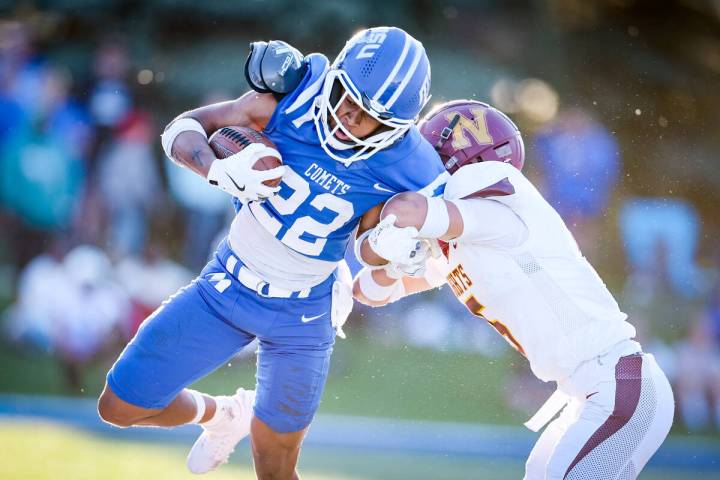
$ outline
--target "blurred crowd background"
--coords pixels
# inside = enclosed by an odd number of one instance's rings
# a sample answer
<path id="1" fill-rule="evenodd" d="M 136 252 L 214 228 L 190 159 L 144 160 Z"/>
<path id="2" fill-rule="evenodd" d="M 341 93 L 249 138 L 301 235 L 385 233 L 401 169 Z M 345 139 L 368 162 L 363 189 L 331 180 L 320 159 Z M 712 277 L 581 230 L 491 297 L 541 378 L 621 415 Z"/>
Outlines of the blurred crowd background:
<path id="1" fill-rule="evenodd" d="M 720 0 L 534 0 L 507 2 L 472 1 L 290 0 L 196 2 L 191 0 L 0 1 L 0 231 L 1 391 L 18 391 L 15 380 L 36 357 L 50 357 L 56 363 L 65 393 L 95 395 L 102 386 L 84 376 L 90 365 L 105 369 L 148 314 L 199 271 L 228 225 L 233 211 L 229 198 L 163 157 L 158 136 L 166 123 L 185 109 L 241 95 L 247 89 L 242 70 L 250 40 L 283 39 L 306 53 L 320 51 L 333 58 L 356 29 L 379 24 L 400 25 L 425 43 L 432 66 L 432 104 L 461 97 L 487 101 L 508 113 L 522 127 L 527 149 L 526 172 L 569 224 L 581 247 L 638 328 L 639 338 L 671 377 L 678 402 L 678 426 L 685 431 L 720 431 L 720 213 Z M 478 365 L 478 370 L 507 365 L 502 390 L 513 410 L 533 412 L 549 389 L 530 379 L 529 369 L 489 328 L 470 316 L 445 289 L 379 310 L 356 307 L 349 328 L 351 342 L 363 339 L 397 349 L 410 348 L 477 354 L 497 360 Z"/>

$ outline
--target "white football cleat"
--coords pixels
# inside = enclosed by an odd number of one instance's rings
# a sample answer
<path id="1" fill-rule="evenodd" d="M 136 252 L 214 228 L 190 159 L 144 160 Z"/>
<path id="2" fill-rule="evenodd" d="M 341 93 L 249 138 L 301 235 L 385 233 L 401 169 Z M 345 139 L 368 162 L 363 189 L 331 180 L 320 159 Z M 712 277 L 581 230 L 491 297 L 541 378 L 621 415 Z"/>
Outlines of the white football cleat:
<path id="1" fill-rule="evenodd" d="M 214 470 L 228 461 L 236 446 L 242 439 L 249 435 L 255 395 L 255 391 L 239 388 L 235 395 L 215 397 L 218 410 L 213 419 L 202 426 L 204 431 L 194 444 L 187 457 L 187 467 L 193 474 L 203 474 Z"/>

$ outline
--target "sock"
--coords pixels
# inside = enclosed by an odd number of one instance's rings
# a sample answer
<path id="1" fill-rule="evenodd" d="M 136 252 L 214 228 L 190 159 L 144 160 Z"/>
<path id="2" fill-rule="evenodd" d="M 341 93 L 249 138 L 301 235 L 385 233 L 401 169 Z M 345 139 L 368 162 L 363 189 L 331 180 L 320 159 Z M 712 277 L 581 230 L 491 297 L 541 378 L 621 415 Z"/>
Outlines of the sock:
<path id="1" fill-rule="evenodd" d="M 209 420 L 202 424 L 203 428 L 212 430 L 213 429 L 218 429 L 226 425 L 231 420 L 234 418 L 232 400 L 230 397 L 224 396 L 213 396 L 216 405 L 216 409 L 214 414 Z"/>
<path id="2" fill-rule="evenodd" d="M 205 401 L 202 394 L 195 390 L 187 389 L 188 393 L 192 396 L 196 407 L 196 413 L 193 419 L 187 423 L 194 424 L 199 424 L 204 415 L 205 415 L 206 407 Z"/>

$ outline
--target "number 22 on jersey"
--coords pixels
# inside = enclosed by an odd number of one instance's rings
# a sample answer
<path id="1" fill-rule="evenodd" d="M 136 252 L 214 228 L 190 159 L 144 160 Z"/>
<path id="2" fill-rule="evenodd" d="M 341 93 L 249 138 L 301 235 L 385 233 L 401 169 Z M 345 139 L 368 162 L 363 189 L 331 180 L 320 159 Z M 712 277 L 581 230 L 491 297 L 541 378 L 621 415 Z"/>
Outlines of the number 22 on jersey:
<path id="1" fill-rule="evenodd" d="M 458 264 L 457 267 L 450 272 L 447 277 L 447 281 L 457 298 L 463 302 L 472 314 L 486 321 L 493 327 L 518 351 L 525 356 L 524 349 L 512 334 L 506 325 L 497 320 L 492 320 L 486 317 L 483 313 L 485 306 L 478 301 L 471 293 L 468 298 L 463 301 L 462 297 L 469 289 L 473 285 L 469 277 L 465 272 L 461 264 Z"/>
<path id="2" fill-rule="evenodd" d="M 287 246 L 300 253 L 310 256 L 319 256 L 327 242 L 327 236 L 344 225 L 353 217 L 354 211 L 353 204 L 348 201 L 329 193 L 322 193 L 314 196 L 308 201 L 312 194 L 309 183 L 305 179 L 290 168 L 286 166 L 286 171 L 281 181 L 293 192 L 286 199 L 278 195 L 274 195 L 267 200 L 278 213 L 283 216 L 290 216 L 296 214 L 300 208 L 301 213 L 309 213 L 295 219 L 280 239 Z M 251 204 L 252 212 L 272 235 L 277 236 L 282 228 L 282 223 L 271 215 L 259 205 Z M 321 223 L 310 215 L 313 211 L 320 212 L 326 209 L 336 214 L 331 223 Z M 305 239 L 309 236 L 316 237 L 310 240 Z"/>

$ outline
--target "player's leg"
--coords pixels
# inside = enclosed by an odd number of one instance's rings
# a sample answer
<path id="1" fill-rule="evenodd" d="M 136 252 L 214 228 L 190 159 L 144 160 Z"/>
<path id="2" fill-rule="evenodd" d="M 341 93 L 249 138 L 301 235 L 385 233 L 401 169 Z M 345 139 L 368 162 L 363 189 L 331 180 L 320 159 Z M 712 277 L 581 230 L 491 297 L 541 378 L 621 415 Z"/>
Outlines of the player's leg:
<path id="1" fill-rule="evenodd" d="M 571 424 L 577 420 L 579 413 L 579 402 L 575 399 L 571 399 L 558 418 L 548 424 L 534 446 L 526 462 L 524 480 L 544 480 L 548 462 L 557 444 Z"/>
<path id="2" fill-rule="evenodd" d="M 297 464 L 301 443 L 307 431 L 307 428 L 294 432 L 284 433 L 277 432 L 257 417 L 253 417 L 251 427 L 252 448 L 255 468 L 258 478 L 263 479 L 269 478 L 290 479 L 295 479 L 299 478 L 295 468 Z"/>
<path id="3" fill-rule="evenodd" d="M 213 397 L 196 392 L 202 400 L 203 405 L 198 405 L 194 396 L 189 390 L 185 389 L 178 394 L 167 407 L 160 409 L 148 409 L 136 406 L 126 402 L 116 395 L 107 383 L 99 399 L 98 408 L 101 417 L 107 422 L 120 427 L 127 427 L 135 425 L 170 427 L 190 423 L 204 423 L 215 414 L 216 404 Z M 201 417 L 195 420 L 198 412 L 203 409 Z"/>
<path id="4" fill-rule="evenodd" d="M 602 382 L 595 387 L 597 393 L 592 393 L 583 405 L 578 420 L 570 426 L 558 443 L 547 465 L 546 479 L 560 479 L 617 478 L 625 472 L 627 466 L 652 422 L 657 406 L 653 383 L 643 378 L 643 366 L 644 358 L 640 355 L 633 355 L 620 358 L 616 366 L 614 382 Z"/>
<path id="5" fill-rule="evenodd" d="M 646 432 L 635 449 L 624 473 L 619 478 L 635 479 L 666 438 L 672 425 L 675 405 L 671 387 L 664 373 L 657 364 L 653 356 L 648 354 L 643 354 L 643 394 L 647 397 L 643 402 L 656 405 L 653 412 L 647 419 Z"/>
<path id="6" fill-rule="evenodd" d="M 272 330 L 265 336 L 260 336 L 255 407 L 251 433 L 255 471 L 259 479 L 285 479 L 296 478 L 295 468 L 304 435 L 318 407 L 326 381 L 335 333 L 330 321 L 330 292 L 318 299 L 286 300 Z M 307 323 L 301 319 L 316 317 Z"/>
<path id="7" fill-rule="evenodd" d="M 222 365 L 254 337 L 220 319 L 226 305 L 233 305 L 237 296 L 236 289 L 219 292 L 202 276 L 172 297 L 145 321 L 134 338 L 126 347 L 107 375 L 107 384 L 99 400 L 98 409 L 100 416 L 107 422 L 124 427 L 134 425 L 173 426 L 191 422 L 198 423 L 209 420 L 217 413 L 217 402 L 228 403 L 223 399 L 218 400 L 184 388 Z"/>

